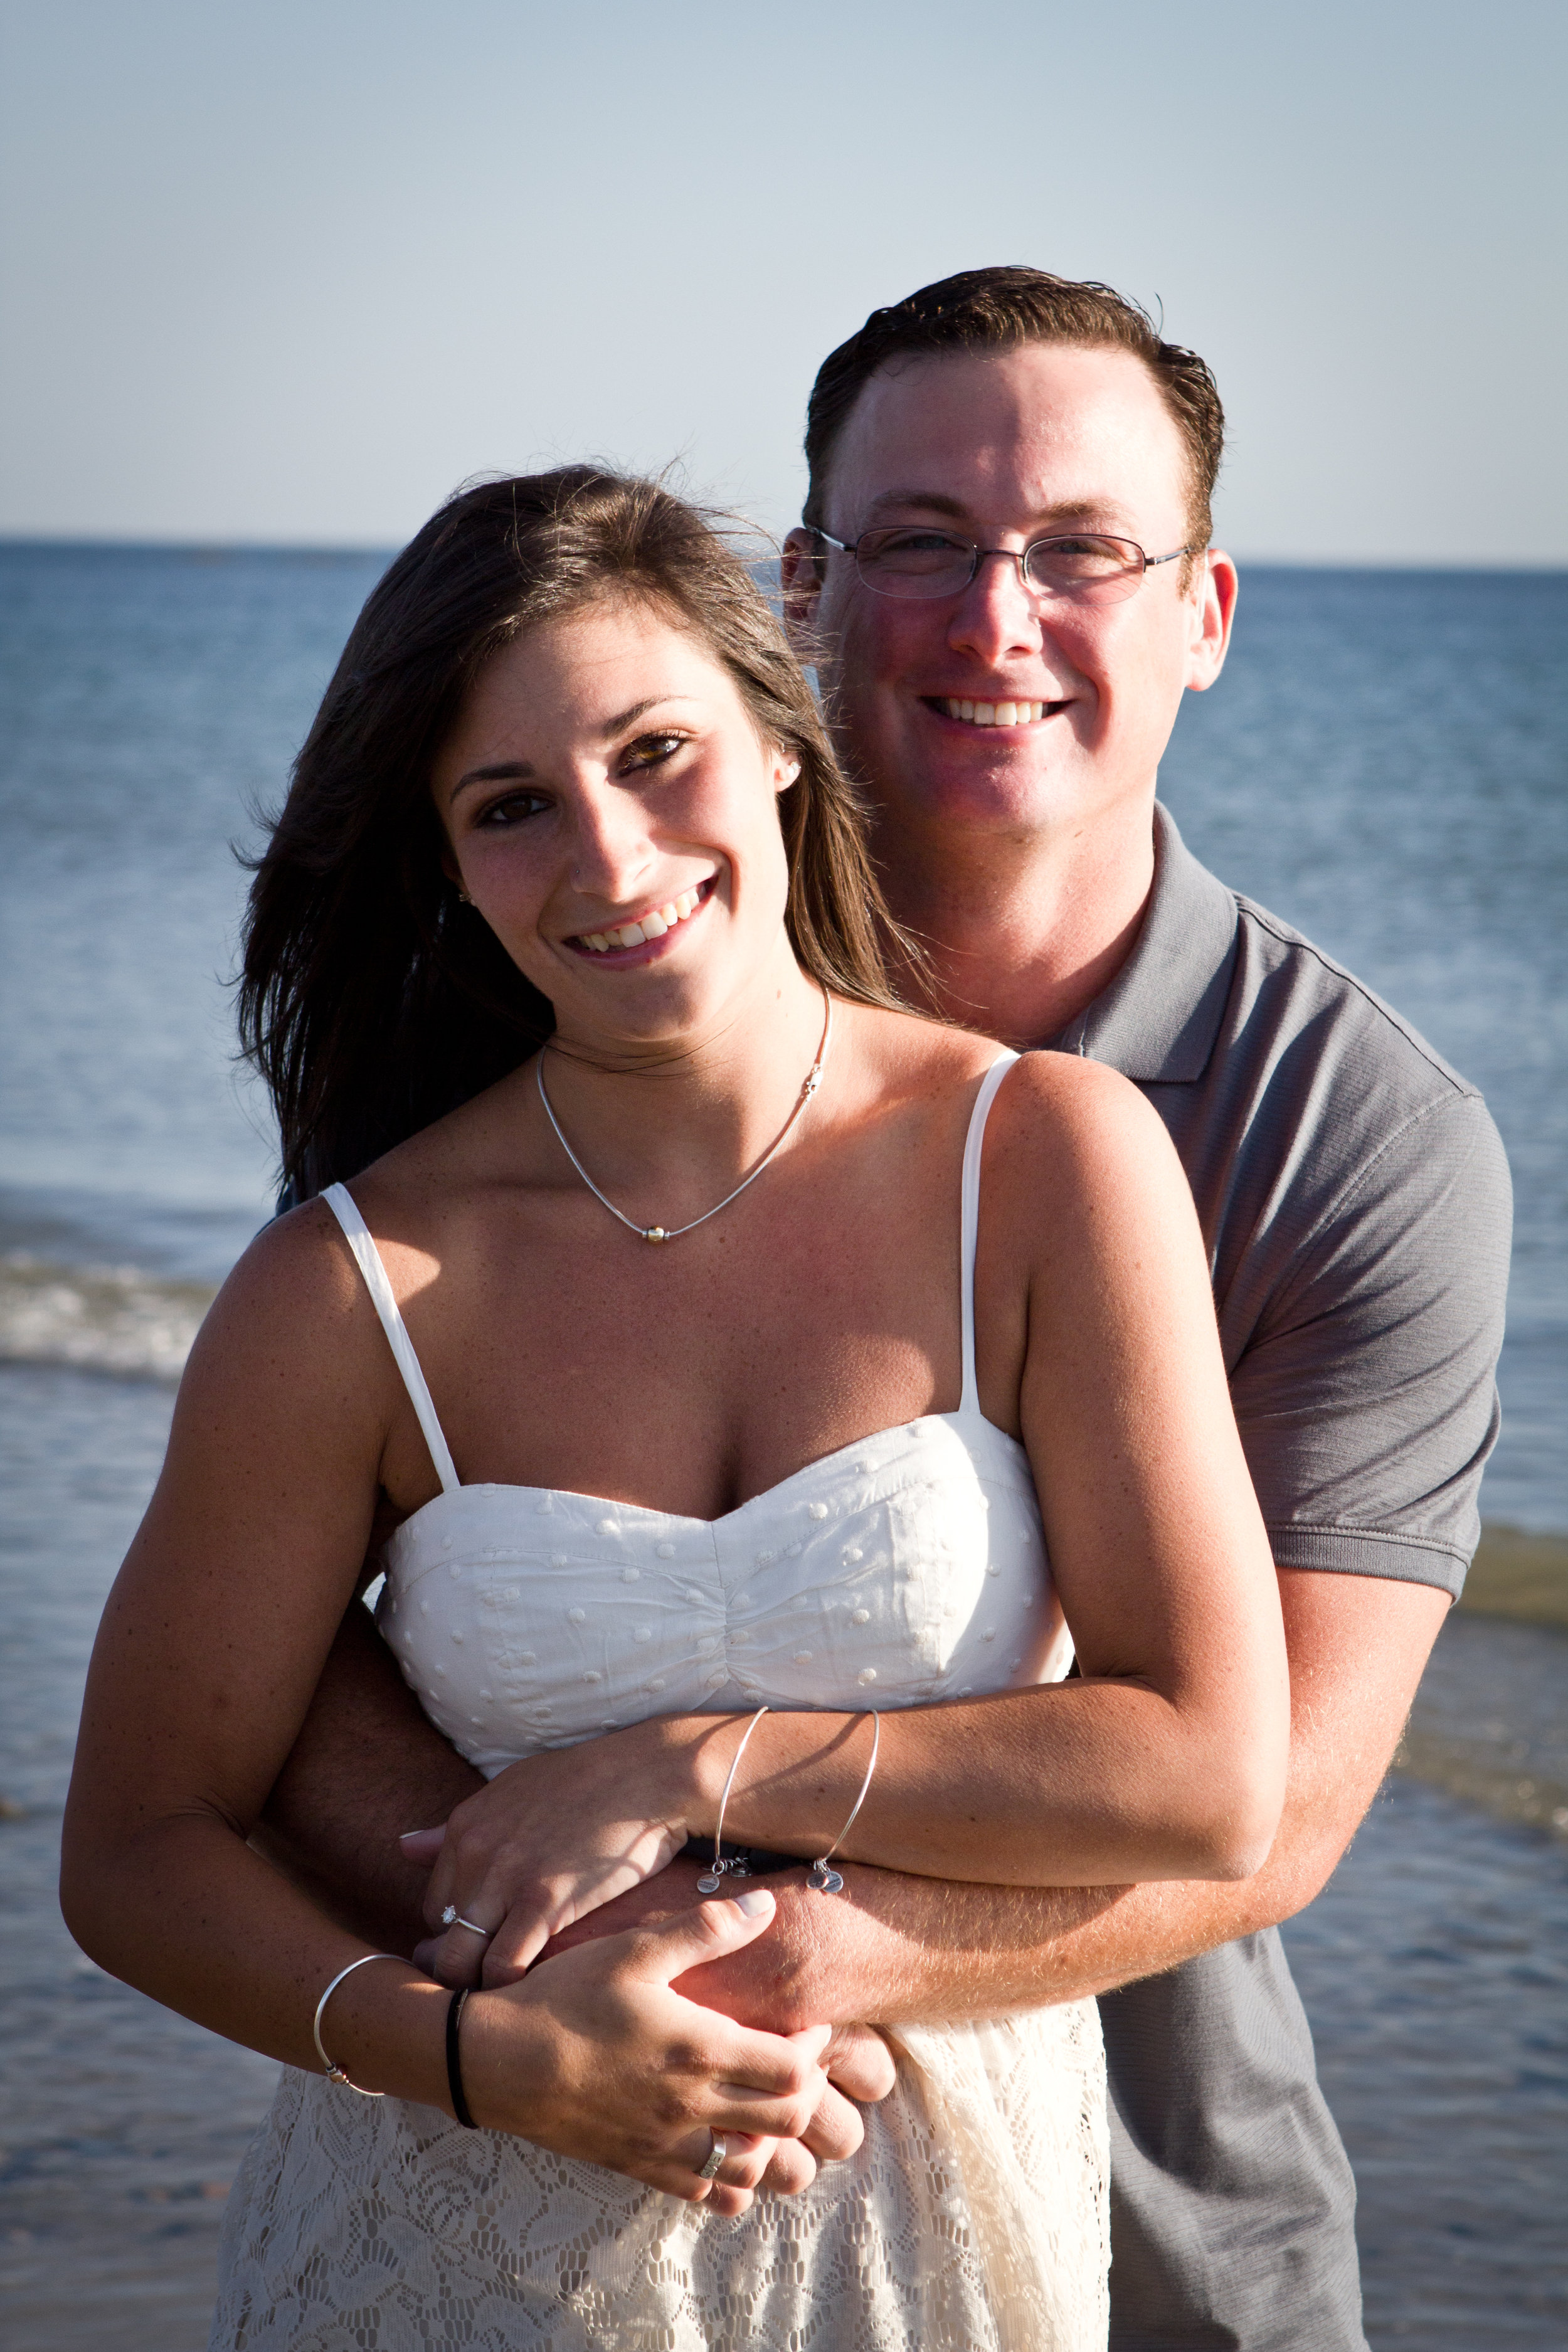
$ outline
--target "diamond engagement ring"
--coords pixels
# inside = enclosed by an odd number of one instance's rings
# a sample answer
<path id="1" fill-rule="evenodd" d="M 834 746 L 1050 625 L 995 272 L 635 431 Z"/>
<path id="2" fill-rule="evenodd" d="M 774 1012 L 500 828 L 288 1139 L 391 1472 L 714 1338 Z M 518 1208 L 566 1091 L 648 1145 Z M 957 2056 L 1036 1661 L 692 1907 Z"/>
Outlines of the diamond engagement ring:
<path id="1" fill-rule="evenodd" d="M 727 2154 L 726 2141 L 710 2129 L 711 2149 L 706 2160 L 697 2170 L 696 2178 L 711 2182 L 717 2176 Z"/>
<path id="2" fill-rule="evenodd" d="M 441 1923 L 446 1927 L 461 1927 L 489 1940 L 492 1939 L 495 1931 L 486 1928 L 460 1915 L 454 1905 L 448 1904 L 441 1912 Z"/>

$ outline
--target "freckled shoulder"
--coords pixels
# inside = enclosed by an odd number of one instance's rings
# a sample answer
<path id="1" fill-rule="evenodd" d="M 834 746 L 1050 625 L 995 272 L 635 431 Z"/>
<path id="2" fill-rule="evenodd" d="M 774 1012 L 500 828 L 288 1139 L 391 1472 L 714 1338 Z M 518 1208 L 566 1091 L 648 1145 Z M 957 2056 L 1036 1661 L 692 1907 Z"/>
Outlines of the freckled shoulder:
<path id="1" fill-rule="evenodd" d="M 336 1392 L 347 1374 L 374 1398 L 384 1390 L 388 1404 L 395 1400 L 395 1375 L 373 1303 L 337 1221 L 322 1200 L 311 1200 L 265 1226 L 242 1255 L 221 1288 L 195 1344 L 187 1379 L 230 1378 L 242 1369 L 286 1370 L 304 1389 L 323 1381 Z"/>
<path id="2" fill-rule="evenodd" d="M 1102 1065 L 1071 1055 L 1037 1051 L 1024 1055 L 1001 1085 L 988 1121 L 983 1178 L 983 1216 L 1037 1239 L 1048 1223 L 1064 1241 L 1088 1219 L 1098 1221 L 1109 1213 L 1131 1230 L 1143 1216 L 1163 1214 L 1174 1206 L 1184 1220 L 1193 1214 L 1187 1181 L 1162 1119 L 1130 1079 Z M 1050 1202 L 1051 1220 L 1041 1220 L 1042 1202 Z"/>

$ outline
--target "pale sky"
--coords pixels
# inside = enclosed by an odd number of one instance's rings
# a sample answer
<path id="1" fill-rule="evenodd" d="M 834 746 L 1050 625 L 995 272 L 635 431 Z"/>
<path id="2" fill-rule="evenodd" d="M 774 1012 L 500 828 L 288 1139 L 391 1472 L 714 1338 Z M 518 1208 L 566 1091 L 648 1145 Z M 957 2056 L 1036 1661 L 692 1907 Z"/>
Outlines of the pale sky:
<path id="1" fill-rule="evenodd" d="M 1559 0 L 1330 0 L 1173 7 L 1168 0 L 994 0 L 981 9 L 904 0 L 558 5 L 501 0 L 0 0 L 0 534 L 378 546 L 400 542 L 462 478 L 595 455 L 650 470 L 681 460 L 688 485 L 781 530 L 799 514 L 803 406 L 816 364 L 873 308 L 959 267 L 1016 260 L 1109 281 L 1151 306 L 1216 369 L 1233 434 L 1217 512 L 1222 539 L 1242 556 L 1290 561 L 1568 563 L 1563 255 L 1568 12 Z"/>

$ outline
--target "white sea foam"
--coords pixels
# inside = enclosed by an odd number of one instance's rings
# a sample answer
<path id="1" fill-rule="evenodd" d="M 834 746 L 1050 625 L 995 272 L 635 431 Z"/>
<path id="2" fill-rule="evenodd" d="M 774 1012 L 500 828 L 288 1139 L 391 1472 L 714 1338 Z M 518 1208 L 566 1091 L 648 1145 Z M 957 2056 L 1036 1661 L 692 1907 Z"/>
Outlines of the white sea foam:
<path id="1" fill-rule="evenodd" d="M 0 1360 L 70 1366 L 129 1377 L 175 1382 L 215 1292 L 211 1286 L 158 1278 L 134 1267 L 67 1265 L 18 1251 L 0 1257 Z"/>

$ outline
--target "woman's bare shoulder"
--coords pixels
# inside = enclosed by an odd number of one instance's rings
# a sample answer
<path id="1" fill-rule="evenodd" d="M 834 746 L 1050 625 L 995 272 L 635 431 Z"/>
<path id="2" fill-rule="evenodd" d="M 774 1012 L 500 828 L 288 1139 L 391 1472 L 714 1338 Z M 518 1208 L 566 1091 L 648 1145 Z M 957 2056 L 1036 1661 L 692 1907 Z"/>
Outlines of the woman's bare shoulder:
<path id="1" fill-rule="evenodd" d="M 295 1378 L 306 1382 L 319 1370 L 335 1378 L 347 1360 L 361 1353 L 372 1361 L 377 1324 L 373 1304 L 337 1220 L 326 1202 L 313 1199 L 277 1217 L 260 1230 L 238 1259 L 219 1290 L 197 1339 L 187 1377 L 209 1381 L 219 1375 L 267 1379 L 287 1364 Z"/>
<path id="2" fill-rule="evenodd" d="M 1000 1087 L 987 1128 L 986 1183 L 1002 1211 L 1037 1222 L 1043 1191 L 1058 1217 L 1094 1216 L 1110 1205 L 1125 1214 L 1172 1197 L 1190 1200 L 1185 1177 L 1163 1121 L 1138 1087 L 1118 1071 L 1077 1055 L 1035 1050 L 1022 1056 Z"/>

